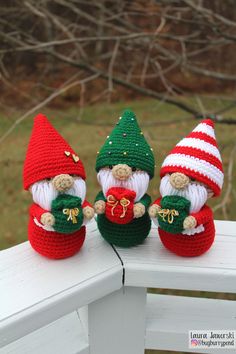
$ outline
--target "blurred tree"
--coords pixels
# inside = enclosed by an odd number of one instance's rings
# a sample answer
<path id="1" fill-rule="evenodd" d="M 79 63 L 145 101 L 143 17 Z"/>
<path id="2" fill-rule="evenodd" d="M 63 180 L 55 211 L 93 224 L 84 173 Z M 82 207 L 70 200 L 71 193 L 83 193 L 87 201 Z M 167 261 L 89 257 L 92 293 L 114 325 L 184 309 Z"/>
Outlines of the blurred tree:
<path id="1" fill-rule="evenodd" d="M 226 95 L 224 112 L 236 104 L 235 97 L 228 93 L 235 89 L 236 75 L 234 54 L 236 42 L 236 3 L 232 0 L 219 1 L 199 0 L 149 0 L 145 1 L 137 0 L 128 1 L 122 0 L 92 0 L 88 1 L 82 0 L 11 0 L 0 5 L 0 63 L 1 77 L 3 84 L 1 88 L 2 102 L 6 102 L 11 89 L 20 93 L 15 99 L 17 105 L 35 105 L 41 102 L 51 102 L 50 95 L 54 98 L 70 89 L 69 93 L 65 98 L 79 100 L 81 105 L 98 100 L 114 100 L 122 96 L 145 95 L 173 104 L 196 117 L 207 113 L 202 105 L 197 110 L 183 99 L 186 95 L 213 92 Z M 226 119 L 225 123 L 235 123 L 234 119 Z M 223 121 L 216 113 L 214 120 Z"/>

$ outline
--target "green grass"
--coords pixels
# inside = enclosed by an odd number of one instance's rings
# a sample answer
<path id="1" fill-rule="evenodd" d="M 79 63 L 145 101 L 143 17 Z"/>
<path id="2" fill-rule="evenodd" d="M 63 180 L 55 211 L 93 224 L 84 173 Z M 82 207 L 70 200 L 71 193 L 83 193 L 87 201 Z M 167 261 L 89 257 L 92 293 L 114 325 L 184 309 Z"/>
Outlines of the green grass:
<path id="1" fill-rule="evenodd" d="M 97 150 L 101 147 L 124 108 L 130 108 L 134 110 L 144 133 L 150 144 L 153 148 L 156 159 L 156 175 L 150 185 L 149 192 L 154 200 L 159 195 L 159 171 L 161 163 L 168 152 L 176 143 L 193 129 L 197 122 L 191 119 L 188 113 L 183 112 L 175 107 L 158 101 L 145 99 L 131 102 L 121 102 L 114 104 L 102 104 L 85 108 L 82 116 L 78 121 L 79 111 L 75 106 L 68 110 L 60 111 L 43 109 L 41 113 L 45 113 L 56 128 L 71 145 L 81 158 L 85 166 L 87 174 L 87 197 L 92 203 L 99 189 L 94 168 Z M 24 191 L 22 187 L 22 169 L 26 150 L 32 127 L 33 117 L 29 117 L 20 124 L 0 145 L 0 189 L 1 219 L 0 250 L 17 244 L 27 240 L 28 208 L 31 202 L 30 193 Z M 216 133 L 224 164 L 224 169 L 226 173 L 229 161 L 229 155 L 236 140 L 236 127 L 228 125 L 216 125 Z M 154 292 L 190 296 L 199 296 L 219 298 L 236 299 L 236 295 L 197 292 L 175 291 L 161 289 L 149 290 Z M 0 135 L 1 137 L 21 114 L 21 111 L 16 116 L 6 117 L 0 114 Z M 235 221 L 236 207 L 236 195 L 232 193 L 227 208 L 227 218 Z M 203 100 L 204 105 L 208 111 L 214 110 L 221 107 L 222 102 L 209 99 Z M 225 182 L 222 197 L 209 201 L 211 206 L 218 204 L 224 195 L 227 184 Z M 224 219 L 222 211 L 218 210 L 215 214 L 215 219 Z M 236 190 L 236 168 L 234 166 L 232 180 Z M 146 354 L 162 354 L 171 352 L 159 351 L 146 351 Z M 193 99 L 182 98 L 189 103 L 196 104 Z M 236 109 L 229 112 L 229 116 L 236 116 Z"/>

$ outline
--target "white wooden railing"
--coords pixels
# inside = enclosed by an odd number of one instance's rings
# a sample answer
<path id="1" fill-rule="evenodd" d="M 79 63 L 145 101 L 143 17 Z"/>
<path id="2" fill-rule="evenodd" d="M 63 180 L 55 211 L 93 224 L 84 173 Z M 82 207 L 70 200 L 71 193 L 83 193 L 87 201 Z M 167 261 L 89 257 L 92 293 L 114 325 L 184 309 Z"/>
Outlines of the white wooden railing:
<path id="1" fill-rule="evenodd" d="M 196 352 L 200 350 L 188 348 L 188 329 L 236 329 L 236 301 L 167 295 L 147 294 L 147 287 L 157 288 L 178 289 L 236 293 L 236 222 L 216 221 L 217 234 L 215 243 L 211 250 L 203 256 L 194 258 L 180 258 L 166 251 L 158 240 L 156 227 L 152 229 L 151 234 L 143 245 L 129 249 L 113 248 L 100 237 L 94 221 L 88 227 L 87 238 L 82 250 L 74 257 L 59 261 L 55 261 L 44 258 L 33 251 L 27 242 L 0 252 L 0 354 L 137 354 L 143 354 L 145 348 L 163 350 Z M 220 350 L 219 353 L 235 353 L 235 350 Z M 213 353 L 209 349 L 200 351 L 202 353 Z"/>

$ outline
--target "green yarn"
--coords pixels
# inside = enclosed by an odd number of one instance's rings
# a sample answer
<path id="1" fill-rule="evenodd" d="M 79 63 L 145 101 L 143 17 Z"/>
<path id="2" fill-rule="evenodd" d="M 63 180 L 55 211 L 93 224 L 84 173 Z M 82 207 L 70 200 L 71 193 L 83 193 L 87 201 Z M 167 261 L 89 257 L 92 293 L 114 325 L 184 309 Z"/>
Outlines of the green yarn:
<path id="1" fill-rule="evenodd" d="M 137 202 L 143 204 L 145 207 L 145 209 L 146 211 L 149 207 L 151 203 L 151 197 L 146 193 L 145 192 L 144 196 Z"/>
<path id="2" fill-rule="evenodd" d="M 51 212 L 55 218 L 55 223 L 53 227 L 57 232 L 64 233 L 72 233 L 80 229 L 82 225 L 83 221 L 83 212 L 81 204 L 82 204 L 81 198 L 65 194 L 60 194 L 52 203 Z M 78 211 L 78 215 L 74 215 L 73 209 L 74 210 Z"/>
<path id="3" fill-rule="evenodd" d="M 100 200 L 105 201 L 106 203 L 106 198 L 103 193 L 102 191 L 99 191 L 95 199 L 95 203 L 96 202 Z"/>
<path id="4" fill-rule="evenodd" d="M 133 219 L 130 223 L 126 224 L 115 224 L 109 221 L 104 214 L 98 215 L 97 218 L 97 222 L 98 228 L 103 238 L 108 242 L 116 246 L 125 248 L 135 246 L 142 243 L 145 240 L 149 233 L 151 228 L 151 221 L 149 216 L 147 212 L 141 217 L 136 219 Z"/>
<path id="5" fill-rule="evenodd" d="M 97 216 L 97 225 L 102 237 L 108 242 L 117 246 L 125 248 L 135 246 L 142 243 L 148 235 L 150 231 L 151 227 L 151 221 L 149 215 L 146 211 L 144 215 L 139 218 L 135 218 L 130 222 L 126 224 L 119 224 L 111 222 L 104 214 Z M 147 193 L 136 203 L 142 203 L 145 207 L 145 211 L 147 210 L 151 203 L 151 198 Z M 102 200 L 106 202 L 106 198 L 101 190 L 96 196 L 95 201 Z"/>
<path id="6" fill-rule="evenodd" d="M 161 217 L 160 213 L 159 215 L 158 213 L 158 221 L 160 228 L 167 232 L 174 234 L 175 234 L 179 233 L 183 231 L 183 223 L 185 218 L 189 215 L 190 201 L 183 197 L 179 196 L 175 195 L 177 196 L 166 196 L 161 199 L 161 208 L 164 209 L 175 210 L 180 214 L 177 216 L 173 216 L 173 222 L 171 223 L 168 222 L 168 216 Z"/>
<path id="7" fill-rule="evenodd" d="M 129 110 L 125 110 L 123 114 L 98 154 L 96 162 L 96 170 L 97 172 L 102 168 L 106 166 L 121 164 L 126 164 L 132 167 L 140 169 L 147 172 L 151 179 L 154 175 L 154 156 L 151 148 L 147 142 L 137 122 L 135 114 Z"/>

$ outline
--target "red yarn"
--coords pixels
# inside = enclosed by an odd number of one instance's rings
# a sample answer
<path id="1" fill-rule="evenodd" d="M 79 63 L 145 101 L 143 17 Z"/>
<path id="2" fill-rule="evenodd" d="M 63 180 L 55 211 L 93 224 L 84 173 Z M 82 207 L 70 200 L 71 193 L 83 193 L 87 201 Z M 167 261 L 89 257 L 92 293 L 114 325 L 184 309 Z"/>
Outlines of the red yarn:
<path id="1" fill-rule="evenodd" d="M 199 256 L 207 251 L 211 246 L 214 240 L 215 236 L 215 228 L 213 220 L 211 220 L 207 223 L 203 225 L 205 230 L 200 233 L 197 233 L 193 235 L 173 234 L 164 231 L 159 228 L 158 229 L 159 234 L 161 241 L 166 248 L 172 252 L 180 256 L 187 257 L 192 257 Z"/>
<path id="2" fill-rule="evenodd" d="M 178 234 L 172 234 L 158 228 L 159 235 L 162 242 L 165 247 L 172 252 L 180 256 L 189 257 L 198 256 L 206 252 L 211 246 L 214 240 L 215 234 L 215 228 L 213 218 L 213 214 L 212 210 L 208 205 L 204 205 L 199 212 L 189 214 L 196 219 L 197 223 L 196 227 L 200 225 L 204 225 L 204 231 L 197 233 L 193 235 L 188 235 L 180 233 Z M 160 206 L 162 197 L 160 197 L 154 201 L 153 205 L 155 204 Z"/>
<path id="3" fill-rule="evenodd" d="M 33 183 L 62 174 L 74 174 L 84 179 L 86 179 L 84 167 L 80 159 L 78 161 L 78 156 L 70 146 L 49 122 L 45 116 L 40 114 L 35 117 L 33 129 L 27 150 L 23 173 L 24 189 L 28 189 Z"/>
<path id="4" fill-rule="evenodd" d="M 205 119 L 199 123 L 195 129 L 178 143 L 170 152 L 166 157 L 160 169 L 160 176 L 161 178 L 167 174 L 178 172 L 185 174 L 187 176 L 205 184 L 212 190 L 214 196 L 218 196 L 221 192 L 224 178 L 222 162 L 215 136 L 214 129 L 214 122 L 210 119 Z"/>
<path id="5" fill-rule="evenodd" d="M 44 230 L 43 228 L 35 224 L 34 219 L 35 217 L 40 225 L 41 224 L 40 220 L 43 213 L 51 212 L 42 208 L 38 204 L 34 203 L 30 206 L 29 213 L 30 211 L 30 218 L 28 231 L 29 235 L 29 240 L 33 248 L 39 253 L 46 257 L 54 259 L 66 258 L 71 256 L 78 252 L 82 246 L 84 242 L 86 231 L 86 229 L 83 225 L 80 230 L 70 234 L 64 234 L 57 232 Z M 81 208 L 84 208 L 92 205 L 85 199 Z"/>
<path id="6" fill-rule="evenodd" d="M 70 234 L 64 234 L 56 232 L 47 231 L 40 227 L 35 224 L 31 216 L 28 229 L 29 239 L 31 246 L 39 253 L 44 256 L 48 258 L 55 259 L 61 259 L 66 258 L 72 256 L 78 252 L 82 246 L 84 242 L 85 238 L 85 226 L 82 226 L 80 230 Z"/>
<path id="7" fill-rule="evenodd" d="M 213 165 L 223 172 L 222 162 L 217 158 L 210 154 L 202 150 L 197 148 L 189 147 L 183 146 L 185 147 L 180 146 L 176 146 L 172 151 L 173 154 L 183 154 L 189 156 L 195 156 L 195 157 L 203 160 L 210 161 L 212 165 Z"/>
<path id="8" fill-rule="evenodd" d="M 212 145 L 216 147 L 218 147 L 217 141 L 216 140 L 205 133 L 201 132 L 191 132 L 188 136 L 187 134 L 187 138 L 194 138 L 199 139 L 211 144 Z"/>
<path id="9" fill-rule="evenodd" d="M 134 191 L 119 187 L 111 187 L 107 192 L 106 199 L 107 197 L 105 213 L 106 216 L 111 222 L 119 224 L 126 224 L 130 222 L 133 218 L 133 213 L 134 201 L 136 194 Z"/>

